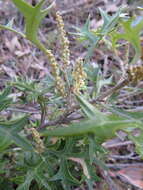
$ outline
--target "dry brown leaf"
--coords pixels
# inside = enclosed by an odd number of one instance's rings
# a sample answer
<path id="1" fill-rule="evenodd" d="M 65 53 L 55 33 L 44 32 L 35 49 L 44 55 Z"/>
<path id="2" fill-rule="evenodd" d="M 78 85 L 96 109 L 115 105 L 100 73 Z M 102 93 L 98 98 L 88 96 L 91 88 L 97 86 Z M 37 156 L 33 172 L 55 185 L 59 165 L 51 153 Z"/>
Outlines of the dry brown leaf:
<path id="1" fill-rule="evenodd" d="M 130 166 L 128 167 L 127 167 L 118 171 L 116 174 L 119 176 L 123 177 L 127 182 L 139 188 L 143 189 L 143 167 L 139 166 L 141 167 L 137 166 L 136 167 L 134 166 Z"/>
<path id="2" fill-rule="evenodd" d="M 58 138 L 56 137 L 55 137 L 51 138 L 51 140 L 52 144 L 56 144 L 56 143 L 58 140 Z"/>
<path id="3" fill-rule="evenodd" d="M 20 51 L 21 50 L 17 50 L 14 52 L 17 57 L 20 58 L 26 55 L 30 54 L 30 50 Z"/>
<path id="4" fill-rule="evenodd" d="M 21 44 L 20 43 L 17 37 L 18 36 L 14 36 L 12 39 L 12 40 L 7 39 L 9 38 L 5 38 L 5 44 L 7 48 L 8 48 L 10 52 L 13 52 L 17 49 L 22 50 Z"/>
<path id="5" fill-rule="evenodd" d="M 85 163 L 84 159 L 80 158 L 70 157 L 68 159 L 78 163 L 82 166 L 83 172 L 85 176 L 89 179 L 90 179 L 90 177 L 86 163 Z"/>
<path id="6" fill-rule="evenodd" d="M 3 70 L 4 70 L 6 74 L 12 78 L 14 78 L 16 75 L 16 71 L 10 68 L 11 67 L 7 67 L 3 65 L 1 66 Z"/>
<path id="7" fill-rule="evenodd" d="M 109 12 L 117 12 L 118 8 L 115 4 L 107 4 L 106 7 L 106 11 Z"/>

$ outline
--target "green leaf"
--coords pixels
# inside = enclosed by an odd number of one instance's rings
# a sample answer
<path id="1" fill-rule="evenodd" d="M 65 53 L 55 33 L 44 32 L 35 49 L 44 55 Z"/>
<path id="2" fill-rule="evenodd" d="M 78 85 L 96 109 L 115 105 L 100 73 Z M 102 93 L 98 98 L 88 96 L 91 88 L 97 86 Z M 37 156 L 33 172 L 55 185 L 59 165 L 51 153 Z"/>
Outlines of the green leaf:
<path id="1" fill-rule="evenodd" d="M 34 152 L 29 152 L 25 151 L 24 154 L 24 162 L 27 166 L 31 168 L 35 168 L 37 166 L 42 162 L 42 158 L 41 157 L 38 153 Z"/>
<path id="2" fill-rule="evenodd" d="M 70 33 L 76 35 L 80 41 L 87 40 L 87 39 L 91 42 L 93 42 L 95 40 L 95 36 L 93 34 L 90 29 L 90 15 L 89 15 L 83 27 L 82 28 L 74 27 L 72 28 L 74 28 L 79 32 L 75 33 Z"/>
<path id="3" fill-rule="evenodd" d="M 96 84 L 97 78 L 97 77 L 101 72 L 101 71 L 98 64 L 96 63 L 95 62 L 93 66 L 91 63 L 86 63 L 85 66 L 85 71 L 87 74 L 88 79 L 90 80 L 95 84 Z"/>
<path id="4" fill-rule="evenodd" d="M 121 109 L 117 108 L 116 105 L 115 106 L 112 102 L 112 106 L 104 105 L 102 106 L 105 108 L 109 111 L 113 113 L 108 116 L 110 120 L 111 119 L 113 118 L 114 120 L 115 118 L 120 119 L 127 119 L 140 123 L 141 125 L 143 121 L 142 120 L 142 115 L 143 113 L 141 112 L 131 112 Z"/>
<path id="5" fill-rule="evenodd" d="M 89 138 L 89 153 L 90 163 L 91 165 L 94 159 L 95 153 L 95 149 L 94 149 L 96 145 L 95 146 L 95 142 L 94 135 L 90 135 L 88 136 Z"/>
<path id="6" fill-rule="evenodd" d="M 16 6 L 17 8 L 18 6 L 18 8 L 22 14 L 26 17 L 30 17 L 31 13 L 31 10 L 35 8 L 28 3 L 23 0 L 12 0 L 13 2 Z"/>
<path id="7" fill-rule="evenodd" d="M 96 171 L 96 167 L 98 165 L 95 161 L 94 163 L 97 165 L 95 166 L 96 165 L 92 165 L 90 162 L 86 161 L 85 163 L 88 170 L 88 174 L 90 177 L 85 176 L 85 181 L 87 185 L 89 190 L 94 190 L 94 186 L 95 182 L 100 181 L 100 178 L 97 176 Z M 96 157 L 95 155 L 94 158 Z"/>
<path id="8" fill-rule="evenodd" d="M 66 159 L 62 159 L 60 164 L 60 168 L 56 175 L 55 175 L 51 178 L 51 182 L 52 181 L 62 180 L 62 183 L 65 185 L 80 185 L 80 183 L 71 173 L 68 168 L 68 164 Z"/>
<path id="9" fill-rule="evenodd" d="M 120 7 L 116 13 L 112 16 L 107 15 L 100 7 L 99 10 L 104 22 L 102 26 L 100 31 L 102 35 L 106 35 L 111 31 L 112 31 L 114 27 L 115 27 L 118 22 L 120 18 L 121 13 L 122 13 L 124 8 L 122 7 Z"/>
<path id="10" fill-rule="evenodd" d="M 29 190 L 30 186 L 31 183 L 34 178 L 33 172 L 32 171 L 28 171 L 26 175 L 26 177 L 24 183 L 23 183 L 15 190 Z"/>
<path id="11" fill-rule="evenodd" d="M 98 141 L 97 137 L 93 134 L 89 134 L 88 136 L 89 144 L 89 150 L 88 148 L 89 152 L 88 151 L 89 155 L 89 160 L 90 158 L 89 162 L 90 166 L 96 158 L 96 163 L 98 159 L 96 157 L 97 152 L 101 154 L 102 155 L 106 154 L 105 153 L 105 150 L 103 148 L 98 142 Z M 98 161 L 98 165 L 101 166 L 101 163 L 100 165 Z M 90 175 L 93 176 L 93 175 L 94 174 Z M 103 165 L 102 166 L 103 168 Z"/>
<path id="12" fill-rule="evenodd" d="M 2 132 L 0 135 L 0 152 L 1 152 L 8 148 L 12 143 L 12 141 L 10 140 L 8 136 L 3 136 Z"/>
<path id="13" fill-rule="evenodd" d="M 57 129 L 49 130 L 47 129 L 43 132 L 42 133 L 43 136 L 74 136 L 88 134 L 92 133 L 95 134 L 96 137 L 100 143 L 115 136 L 116 131 L 119 130 L 124 130 L 127 128 L 142 128 L 142 122 L 130 117 L 126 117 L 122 115 L 120 116 L 116 114 L 106 115 L 98 110 L 92 105 L 85 100 L 82 96 L 77 95 L 77 98 L 80 104 L 82 109 L 88 118 L 90 118 L 89 120 L 83 121 L 78 122 L 80 123 L 75 123 L 70 125 L 67 127 L 58 127 Z"/>
<path id="14" fill-rule="evenodd" d="M 24 15 L 25 19 L 25 23 L 26 37 L 28 39 L 35 44 L 39 43 L 38 37 L 37 35 L 40 24 L 43 19 L 48 13 L 49 9 L 54 5 L 54 1 L 47 9 L 43 10 L 41 10 L 42 7 L 45 2 L 45 0 L 42 0 L 34 7 L 29 4 L 23 0 L 12 0 L 13 2 L 23 15 Z"/>
<path id="15" fill-rule="evenodd" d="M 82 37 L 84 39 L 82 40 L 87 40 L 89 41 L 88 52 L 86 58 L 87 61 L 92 55 L 93 53 L 93 51 L 98 44 L 101 39 L 105 36 L 109 34 L 113 29 L 114 31 L 115 26 L 117 25 L 120 18 L 121 13 L 122 13 L 124 8 L 122 7 L 120 7 L 116 13 L 117 14 L 115 14 L 111 16 L 107 15 L 106 11 L 105 13 L 101 8 L 99 10 L 104 22 L 102 26 L 96 30 L 90 30 L 89 24 L 90 26 L 89 17 L 88 19 L 85 24 L 85 25 L 82 29 L 78 29 L 78 35 Z"/>
<path id="16" fill-rule="evenodd" d="M 12 121 L 4 121 L 6 122 L 0 121 L 0 132 L 1 136 L 2 136 L 10 141 L 14 142 L 15 144 L 19 146 L 25 150 L 33 151 L 34 150 L 32 145 L 31 144 L 27 139 L 23 137 L 19 134 L 18 134 L 24 127 L 27 123 L 28 121 L 27 117 L 25 117 Z"/>
<path id="17" fill-rule="evenodd" d="M 44 136 L 55 136 L 59 137 L 70 136 L 76 136 L 83 135 L 91 133 L 94 133 L 95 135 L 98 139 L 100 143 L 104 142 L 105 140 L 110 139 L 114 137 L 117 130 L 124 130 L 127 128 L 141 128 L 142 126 L 143 125 L 139 122 L 130 120 L 118 120 L 117 118 L 113 118 L 109 120 L 102 120 L 94 119 L 94 118 L 89 120 L 83 121 L 78 122 L 80 123 L 75 123 L 70 125 L 67 127 L 60 127 L 60 126 L 56 129 L 51 130 L 49 129 L 45 129 L 41 134 Z"/>
<path id="18" fill-rule="evenodd" d="M 103 75 L 102 77 L 101 74 L 98 74 L 98 76 L 96 84 L 96 95 L 97 97 L 100 93 L 101 89 L 104 85 L 108 85 L 112 83 L 112 76 L 107 79 L 103 79 Z"/>
<path id="19" fill-rule="evenodd" d="M 94 49 L 98 44 L 98 43 L 103 37 L 107 35 L 114 29 L 120 18 L 121 12 L 122 14 L 123 9 L 121 6 L 116 13 L 115 15 L 111 16 L 107 15 L 101 8 L 99 10 L 104 22 L 102 26 L 100 27 L 102 28 L 100 28 L 95 31 L 93 29 L 92 33 L 94 34 L 94 41 L 92 41 L 92 42 L 88 49 L 87 59 L 91 57 Z M 87 38 L 89 41 L 88 35 Z"/>
<path id="20" fill-rule="evenodd" d="M 79 95 L 76 95 L 76 97 L 83 111 L 87 117 L 91 119 L 95 118 L 96 120 L 96 117 L 98 121 L 103 120 L 105 121 L 107 118 L 105 114 L 100 111 L 86 100 L 83 96 Z"/>
<path id="21" fill-rule="evenodd" d="M 45 189 L 48 190 L 52 190 L 49 184 L 48 185 L 48 180 L 47 179 L 43 174 L 43 172 L 35 172 L 34 178 L 38 183 L 39 184 L 43 187 L 47 188 Z"/>
<path id="22" fill-rule="evenodd" d="M 108 26 L 109 21 L 110 23 L 111 17 L 112 16 L 110 16 L 101 8 L 99 8 L 100 14 L 101 15 L 104 22 L 103 23 L 103 27 L 102 25 L 103 29 L 107 24 Z"/>
<path id="23" fill-rule="evenodd" d="M 126 20 L 122 20 L 121 23 L 122 28 L 123 26 L 124 31 L 123 33 L 113 32 L 111 33 L 111 37 L 113 41 L 113 44 L 117 44 L 115 43 L 120 39 L 124 39 L 130 42 L 134 48 L 135 50 L 135 55 L 132 61 L 130 62 L 132 63 L 136 63 L 138 59 L 139 59 L 141 54 L 141 50 L 140 39 L 141 31 L 143 28 L 143 17 L 137 17 L 136 19 L 133 17 Z"/>
<path id="24" fill-rule="evenodd" d="M 89 15 L 87 20 L 85 24 L 81 30 L 80 31 L 82 35 L 84 38 L 88 38 L 90 42 L 94 42 L 95 40 L 95 38 L 90 29 L 90 15 Z"/>
<path id="25" fill-rule="evenodd" d="M 19 35 L 20 35 L 25 38 L 25 35 L 23 33 L 19 32 L 13 28 L 13 24 L 14 18 L 13 18 L 7 23 L 9 24 L 3 25 L 0 24 L 0 29 L 8 30 L 13 32 Z"/>
<path id="26" fill-rule="evenodd" d="M 8 87 L 6 88 L 5 88 L 3 92 L 0 94 L 0 111 L 1 111 L 6 108 L 11 104 L 12 100 L 12 99 L 7 96 L 11 93 L 11 89 L 12 88 Z"/>
<path id="27" fill-rule="evenodd" d="M 44 161 L 40 160 L 38 162 L 36 161 L 37 163 L 33 165 L 33 163 L 30 164 L 30 160 L 31 159 L 27 158 L 23 160 L 25 161 L 25 162 L 28 167 L 28 169 L 25 179 L 24 183 L 21 184 L 18 188 L 18 190 L 29 190 L 31 182 L 33 181 L 31 180 L 35 180 L 39 186 L 40 187 L 39 189 L 41 189 L 41 187 L 47 188 L 45 189 L 47 190 L 52 190 L 49 184 L 49 178 L 44 175 L 44 172 L 47 167 L 45 164 L 47 164 Z M 27 151 L 26 155 L 28 153 L 29 155 L 30 151 L 29 154 Z M 35 156 L 37 155 L 34 152 Z M 36 159 L 36 158 L 37 157 L 33 158 Z M 26 160 L 27 159 L 29 160 Z"/>

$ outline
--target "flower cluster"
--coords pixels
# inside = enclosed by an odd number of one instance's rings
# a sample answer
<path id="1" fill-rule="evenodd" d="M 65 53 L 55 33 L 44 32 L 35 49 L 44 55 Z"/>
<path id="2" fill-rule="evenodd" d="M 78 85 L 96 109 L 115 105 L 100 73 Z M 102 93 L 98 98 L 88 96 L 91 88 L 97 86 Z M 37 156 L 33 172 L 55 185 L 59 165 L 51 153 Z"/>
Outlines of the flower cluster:
<path id="1" fill-rule="evenodd" d="M 76 94 L 78 94 L 81 92 L 79 91 L 85 88 L 85 80 L 87 77 L 86 73 L 83 68 L 83 60 L 80 58 L 79 57 L 76 61 L 75 67 L 73 73 L 72 71 L 72 75 L 74 80 L 73 92 Z"/>
<path id="2" fill-rule="evenodd" d="M 129 81 L 131 82 L 135 82 L 135 83 L 141 80 L 143 80 L 143 65 L 133 65 L 135 66 L 130 66 L 127 71 Z"/>
<path id="3" fill-rule="evenodd" d="M 62 17 L 58 11 L 56 14 L 56 19 L 60 37 L 62 49 L 62 58 L 63 64 L 62 66 L 58 64 L 56 59 L 55 58 L 55 57 L 50 50 L 47 50 L 47 55 L 51 63 L 52 73 L 53 77 L 54 76 L 56 83 L 56 89 L 62 96 L 63 97 L 67 97 L 66 88 L 66 82 L 68 82 L 67 72 L 68 66 L 70 63 L 70 54 L 69 45 L 69 41 L 66 35 L 66 33 L 64 27 L 64 23 Z M 73 86 L 73 91 L 75 94 L 79 94 L 81 90 L 82 90 L 85 88 L 85 84 L 86 74 L 83 68 L 83 61 L 80 57 L 78 60 L 77 58 L 72 74 L 74 83 Z M 62 77 L 60 74 L 60 70 L 64 71 L 63 72 L 63 78 Z M 64 81 L 63 79 L 64 78 Z"/>
<path id="4" fill-rule="evenodd" d="M 36 149 L 37 153 L 43 153 L 45 148 L 43 142 L 40 137 L 40 135 L 36 129 L 35 128 L 31 128 L 30 131 L 36 144 Z"/>
<path id="5" fill-rule="evenodd" d="M 58 64 L 56 60 L 54 55 L 52 54 L 51 50 L 48 50 L 47 48 L 46 54 L 50 62 L 51 67 L 53 76 L 55 77 L 59 75 L 59 69 Z"/>
<path id="6" fill-rule="evenodd" d="M 59 76 L 57 76 L 55 77 L 56 81 L 56 90 L 57 88 L 58 92 L 61 92 L 59 93 L 63 96 L 61 97 L 66 97 L 67 93 L 66 95 L 65 84 L 65 83 L 61 77 Z"/>
<path id="7" fill-rule="evenodd" d="M 69 66 L 70 60 L 70 54 L 69 45 L 69 41 L 66 35 L 66 33 L 64 28 L 64 24 L 61 14 L 60 16 L 60 12 L 57 12 L 56 15 L 56 19 L 58 28 L 60 35 L 62 50 L 62 58 L 64 70 L 68 64 Z"/>
<path id="8" fill-rule="evenodd" d="M 48 58 L 49 58 L 51 66 L 53 76 L 54 76 L 56 83 L 56 88 L 59 93 L 64 97 L 65 95 L 65 84 L 63 80 L 60 75 L 58 63 L 57 62 L 54 55 L 52 54 L 51 50 L 47 50 L 46 53 Z"/>

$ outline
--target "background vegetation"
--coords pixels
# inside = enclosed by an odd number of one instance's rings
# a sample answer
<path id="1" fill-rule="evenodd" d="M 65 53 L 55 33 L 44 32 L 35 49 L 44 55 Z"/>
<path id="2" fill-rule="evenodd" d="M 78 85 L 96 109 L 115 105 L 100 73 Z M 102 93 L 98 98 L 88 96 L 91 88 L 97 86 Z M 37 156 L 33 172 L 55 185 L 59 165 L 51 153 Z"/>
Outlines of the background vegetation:
<path id="1" fill-rule="evenodd" d="M 143 168 L 142 161 L 143 151 L 142 146 L 143 142 L 142 137 L 142 102 L 142 90 L 143 70 L 142 61 L 143 57 L 142 40 L 143 18 L 142 1 L 96 1 L 92 0 L 70 1 L 63 0 L 55 2 L 43 0 L 39 1 L 12 0 L 10 1 L 0 1 L 0 82 L 1 91 L 0 96 L 0 186 L 1 190 L 54 190 L 107 189 L 114 190 L 143 188 L 142 177 Z"/>

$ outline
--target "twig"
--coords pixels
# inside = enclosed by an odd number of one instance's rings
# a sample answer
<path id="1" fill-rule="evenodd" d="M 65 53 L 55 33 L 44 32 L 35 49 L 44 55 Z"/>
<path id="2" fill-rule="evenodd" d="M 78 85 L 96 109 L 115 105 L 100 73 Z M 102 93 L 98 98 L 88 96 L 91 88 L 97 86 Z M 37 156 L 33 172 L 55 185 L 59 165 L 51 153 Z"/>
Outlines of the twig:
<path id="1" fill-rule="evenodd" d="M 77 106 L 74 106 L 66 110 L 66 111 L 63 115 L 59 117 L 55 120 L 53 121 L 49 121 L 44 124 L 41 125 L 38 129 L 38 130 L 43 129 L 49 126 L 53 126 L 59 124 L 65 123 L 67 121 L 67 117 L 72 113 L 79 108 L 78 104 Z"/>
<path id="2" fill-rule="evenodd" d="M 83 6 L 87 4 L 88 3 L 89 4 L 90 3 L 92 7 L 92 0 L 90 2 L 86 0 L 80 0 L 80 1 L 75 4 L 74 4 L 69 8 L 65 10 L 62 10 L 60 11 L 62 16 L 63 15 L 69 14 L 73 12 L 75 12 L 75 8 Z M 96 4 L 98 5 L 100 2 L 101 1 L 97 1 Z"/>
<path id="3" fill-rule="evenodd" d="M 119 155 L 110 155 L 109 157 L 114 159 L 121 160 L 129 159 L 130 160 L 139 160 L 142 158 L 139 156 L 134 156 L 134 153 L 133 152 L 127 155 L 121 155 L 123 156 Z"/>
<path id="4" fill-rule="evenodd" d="M 48 126 L 53 126 L 59 124 L 70 122 L 72 119 L 72 117 L 70 121 L 67 117 L 75 111 L 76 111 L 81 108 L 80 107 L 79 105 L 75 105 L 68 108 L 67 108 L 64 114 L 56 119 L 57 120 L 51 121 L 49 121 L 45 123 L 43 123 L 39 126 L 38 130 L 45 128 Z M 113 94 L 113 93 L 129 83 L 130 82 L 126 79 L 123 80 L 116 85 L 116 86 L 111 89 L 107 91 L 99 97 L 96 99 L 91 100 L 90 103 L 95 103 L 99 101 L 103 101 L 104 98 L 108 97 L 108 96 Z M 39 114 L 40 113 L 39 111 L 31 110 L 25 110 L 17 108 L 7 108 L 8 112 L 9 111 L 21 112 L 26 113 Z"/>
<path id="5" fill-rule="evenodd" d="M 105 99 L 107 97 L 112 95 L 113 93 L 127 85 L 129 82 L 129 80 L 127 79 L 122 79 L 116 86 L 110 89 L 97 98 L 95 101 L 99 101 Z"/>
<path id="6" fill-rule="evenodd" d="M 6 110 L 8 111 L 19 112 L 33 114 L 39 114 L 41 112 L 34 110 L 26 110 L 19 108 L 7 108 Z"/>
<path id="7" fill-rule="evenodd" d="M 128 164 L 106 164 L 107 167 L 113 169 L 119 169 L 127 167 L 143 167 L 143 163 L 138 163 L 130 164 L 126 163 Z"/>
<path id="8" fill-rule="evenodd" d="M 128 109 L 129 112 L 142 112 L 143 110 L 143 106 L 139 106 L 141 107 L 138 107 L 134 109 Z"/>
<path id="9" fill-rule="evenodd" d="M 131 141 L 126 141 L 124 142 L 120 142 L 108 145 L 109 144 L 103 143 L 102 145 L 103 147 L 108 148 L 113 148 L 121 146 L 132 145 L 134 143 Z"/>
<path id="10" fill-rule="evenodd" d="M 79 105 L 75 105 L 67 109 L 65 113 L 61 116 L 55 120 L 54 121 L 50 121 L 44 124 L 43 124 L 38 128 L 39 130 L 48 127 L 46 126 L 51 126 L 59 124 L 61 124 L 66 121 L 67 121 L 67 117 L 76 110 L 77 110 L 81 107 Z M 102 101 L 105 97 L 109 97 L 108 96 L 113 94 L 113 93 L 129 83 L 130 82 L 126 79 L 123 80 L 116 85 L 116 86 L 111 89 L 107 91 L 99 97 L 96 99 L 91 100 L 90 103 L 95 103 L 99 101 Z"/>
<path id="11" fill-rule="evenodd" d="M 118 188 L 117 184 L 115 184 L 115 183 L 111 178 L 108 171 L 106 171 L 100 168 L 100 170 L 101 174 L 106 181 L 110 189 L 111 190 L 119 190 L 119 186 Z"/>

